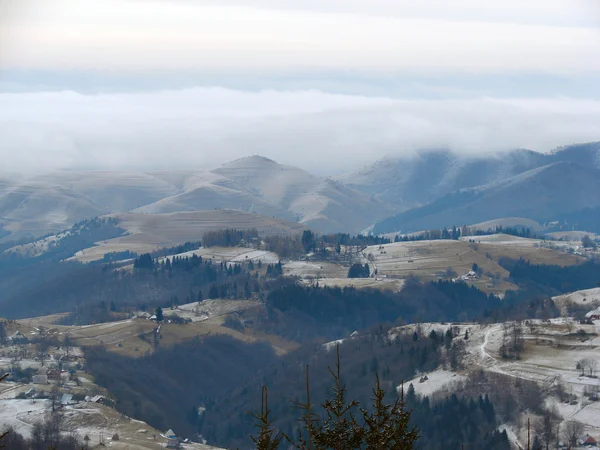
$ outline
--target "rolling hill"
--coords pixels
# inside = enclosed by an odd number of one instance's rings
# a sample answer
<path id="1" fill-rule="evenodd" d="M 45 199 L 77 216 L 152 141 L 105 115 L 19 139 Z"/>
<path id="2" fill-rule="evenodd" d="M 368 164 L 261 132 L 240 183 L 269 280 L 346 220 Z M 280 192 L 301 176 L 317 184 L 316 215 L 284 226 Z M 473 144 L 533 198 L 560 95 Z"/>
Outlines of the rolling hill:
<path id="1" fill-rule="evenodd" d="M 300 232 L 305 228 L 297 223 L 236 210 L 208 210 L 206 211 L 195 211 L 164 214 L 145 214 L 125 213 L 108 216 L 116 219 L 119 227 L 125 230 L 123 236 L 98 242 L 93 246 L 78 252 L 74 258 L 80 261 L 88 262 L 100 259 L 107 253 L 128 250 L 140 253 L 150 252 L 161 248 L 170 247 L 183 244 L 188 241 L 200 241 L 205 231 L 225 228 L 249 229 L 256 228 L 260 235 L 268 235 Z"/>
<path id="2" fill-rule="evenodd" d="M 282 165 L 264 157 L 253 156 L 231 162 L 213 170 L 200 171 L 196 170 L 146 173 L 127 171 L 65 171 L 21 179 L 0 179 L 0 239 L 6 242 L 24 238 L 33 238 L 67 229 L 75 222 L 100 215 L 130 212 L 145 214 L 159 214 L 226 209 L 255 213 L 292 222 L 298 222 L 322 233 L 341 232 L 357 233 L 397 211 L 394 207 L 332 179 L 319 177 L 294 167 Z M 221 227 L 231 227 L 229 223 L 222 223 Z"/>
<path id="3" fill-rule="evenodd" d="M 488 184 L 510 177 L 542 165 L 545 156 L 529 150 L 517 150 L 510 152 L 477 156 L 461 154 L 448 150 L 425 150 L 412 155 L 384 159 L 356 172 L 340 176 L 338 180 L 382 200 L 406 209 L 427 203 L 456 190 Z"/>
<path id="4" fill-rule="evenodd" d="M 471 155 L 449 150 L 423 150 L 411 155 L 383 159 L 358 171 L 340 176 L 336 178 L 347 185 L 405 209 L 409 209 L 426 204 L 457 190 L 492 184 L 542 166 L 558 162 L 572 162 L 586 167 L 600 169 L 600 141 L 561 147 L 549 153 L 541 153 L 530 150 L 516 150 L 505 152 L 489 153 L 485 152 L 479 155 Z"/>
<path id="5" fill-rule="evenodd" d="M 497 182 L 473 188 L 462 189 L 442 197 L 426 205 L 406 211 L 377 223 L 373 232 L 382 233 L 400 230 L 404 232 L 447 226 L 484 222 L 503 217 L 520 217 L 541 221 L 549 221 L 558 215 L 580 210 L 584 208 L 600 205 L 600 171 L 594 168 L 584 167 L 574 162 L 559 162 L 543 166 Z"/>
<path id="6" fill-rule="evenodd" d="M 395 208 L 364 193 L 351 188 L 338 181 L 313 175 L 298 168 L 279 164 L 272 160 L 259 156 L 251 156 L 234 161 L 213 170 L 189 176 L 183 183 L 183 192 L 137 209 L 136 213 L 167 213 L 179 211 L 191 211 L 201 209 L 226 208 L 257 213 L 289 220 L 295 220 L 317 231 L 326 233 L 342 231 L 356 233 L 371 225 L 376 221 L 393 213 Z"/>

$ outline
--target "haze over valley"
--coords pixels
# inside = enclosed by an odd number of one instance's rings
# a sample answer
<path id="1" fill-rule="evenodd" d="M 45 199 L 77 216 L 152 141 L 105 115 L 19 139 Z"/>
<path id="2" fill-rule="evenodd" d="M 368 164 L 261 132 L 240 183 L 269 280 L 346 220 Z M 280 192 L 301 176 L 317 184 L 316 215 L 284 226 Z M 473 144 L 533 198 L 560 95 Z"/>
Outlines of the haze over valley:
<path id="1" fill-rule="evenodd" d="M 596 0 L 413 1 L 403 0 L 207 0 L 200 2 L 156 0 L 4 0 L 0 8 L 0 448 L 14 450 L 302 449 L 503 450 L 594 449 L 600 440 L 600 60 L 600 8 Z"/>

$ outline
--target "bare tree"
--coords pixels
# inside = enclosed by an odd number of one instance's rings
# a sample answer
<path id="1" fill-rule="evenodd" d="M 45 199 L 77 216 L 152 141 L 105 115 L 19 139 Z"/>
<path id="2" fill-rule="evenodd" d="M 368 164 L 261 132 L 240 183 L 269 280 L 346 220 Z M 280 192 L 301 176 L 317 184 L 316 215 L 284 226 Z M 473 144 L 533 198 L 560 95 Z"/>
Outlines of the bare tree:
<path id="1" fill-rule="evenodd" d="M 588 367 L 591 378 L 592 377 L 594 376 L 598 366 L 598 361 L 593 359 L 589 359 L 588 362 Z"/>
<path id="2" fill-rule="evenodd" d="M 73 340 L 70 334 L 68 332 L 65 336 L 63 344 L 65 348 L 67 358 L 69 358 L 71 349 L 73 346 Z"/>
<path id="3" fill-rule="evenodd" d="M 52 412 L 55 412 L 58 407 L 60 406 L 60 402 L 61 398 L 60 392 L 57 386 L 53 386 L 51 390 L 51 392 L 49 398 L 50 399 Z"/>
<path id="4" fill-rule="evenodd" d="M 37 357 L 40 362 L 42 367 L 43 367 L 47 358 L 48 350 L 50 348 L 50 344 L 48 340 L 42 338 L 37 342 L 36 347 Z"/>
<path id="5" fill-rule="evenodd" d="M 576 368 L 577 369 L 581 371 L 581 376 L 584 376 L 585 374 L 585 370 L 587 366 L 587 359 L 581 359 L 577 361 Z"/>
<path id="6" fill-rule="evenodd" d="M 577 421 L 568 421 L 564 423 L 563 433 L 564 439 L 568 442 L 570 446 L 576 446 L 578 437 L 582 434 L 584 429 L 583 424 Z"/>
<path id="7" fill-rule="evenodd" d="M 547 450 L 549 450 L 550 446 L 554 441 L 557 435 L 557 431 L 559 424 L 558 416 L 557 412 L 553 410 L 544 412 L 543 416 L 539 419 L 535 425 L 535 430 L 537 435 L 544 445 Z"/>

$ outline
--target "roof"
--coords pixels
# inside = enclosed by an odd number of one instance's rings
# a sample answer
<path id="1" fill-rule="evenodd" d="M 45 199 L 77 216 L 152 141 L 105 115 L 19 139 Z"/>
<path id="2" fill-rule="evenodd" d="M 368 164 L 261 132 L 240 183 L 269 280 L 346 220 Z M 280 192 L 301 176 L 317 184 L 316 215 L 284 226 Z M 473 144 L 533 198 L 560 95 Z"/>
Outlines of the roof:
<path id="1" fill-rule="evenodd" d="M 61 398 L 61 404 L 67 404 L 71 402 L 73 397 L 73 395 L 69 394 L 63 394 Z"/>
<path id="2" fill-rule="evenodd" d="M 588 318 L 594 315 L 600 315 L 600 308 L 598 308 L 593 310 L 592 310 L 587 313 L 586 313 L 585 317 Z"/>
<path id="3" fill-rule="evenodd" d="M 589 437 L 584 441 L 584 444 L 595 444 L 597 443 L 595 439 L 591 436 L 587 436 Z"/>
<path id="4" fill-rule="evenodd" d="M 176 436 L 172 429 L 170 429 L 164 434 L 169 438 L 175 438 Z"/>
<path id="5" fill-rule="evenodd" d="M 104 398 L 104 397 L 100 395 L 97 395 L 93 397 L 90 400 L 90 401 L 95 403 Z"/>

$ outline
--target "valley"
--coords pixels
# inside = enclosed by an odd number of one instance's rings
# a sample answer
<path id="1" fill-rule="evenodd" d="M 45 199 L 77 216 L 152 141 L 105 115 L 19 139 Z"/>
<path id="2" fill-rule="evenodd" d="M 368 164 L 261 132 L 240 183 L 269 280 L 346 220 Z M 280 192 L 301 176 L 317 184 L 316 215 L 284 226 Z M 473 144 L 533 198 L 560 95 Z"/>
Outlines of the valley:
<path id="1" fill-rule="evenodd" d="M 463 160 L 429 192 L 397 199 L 387 191 L 396 171 L 369 185 L 380 165 L 358 177 L 323 178 L 255 155 L 207 171 L 128 173 L 60 174 L 61 201 L 23 202 L 0 220 L 6 225 L 0 255 L 0 369 L 9 374 L 0 391 L 0 422 L 28 440 L 45 420 L 59 420 L 60 437 L 89 438 L 88 445 L 128 449 L 164 448 L 170 442 L 188 449 L 248 448 L 253 427 L 250 414 L 261 403 L 257 395 L 264 384 L 272 390 L 277 429 L 298 432 L 297 419 L 286 404 L 302 395 L 302 372 L 297 369 L 310 364 L 316 395 L 327 396 L 327 370 L 338 347 L 348 371 L 348 388 L 362 404 L 370 402 L 370 383 L 376 375 L 389 395 L 406 394 L 425 446 L 436 449 L 438 432 L 470 445 L 499 445 L 502 450 L 527 448 L 527 420 L 534 424 L 533 435 L 542 440 L 541 422 L 548 419 L 559 434 L 576 423 L 579 436 L 600 436 L 600 409 L 596 405 L 600 384 L 596 376 L 599 294 L 598 235 L 593 208 L 579 216 L 582 207 L 595 205 L 595 166 L 580 170 L 581 149 L 553 153 L 556 162 L 530 152 L 514 154 L 499 168 L 496 155 L 483 161 Z M 50 226 L 48 235 L 20 234 L 30 207 L 59 211 L 66 203 L 73 214 Z M 440 163 L 445 157 L 423 153 L 420 162 L 405 166 L 407 187 L 423 174 L 429 157 Z M 590 196 L 572 202 L 567 187 L 545 179 L 556 172 L 571 174 L 563 182 L 590 191 Z M 92 217 L 65 196 L 78 196 L 95 207 Z M 466 411 L 462 425 L 454 424 L 453 407 Z M 38 178 L 37 197 L 55 175 Z M 437 429 L 426 420 L 436 414 Z M 425 204 L 427 194 L 441 196 Z M 6 200 L 6 211 L 18 203 Z M 400 177 L 395 189 L 404 189 Z"/>

